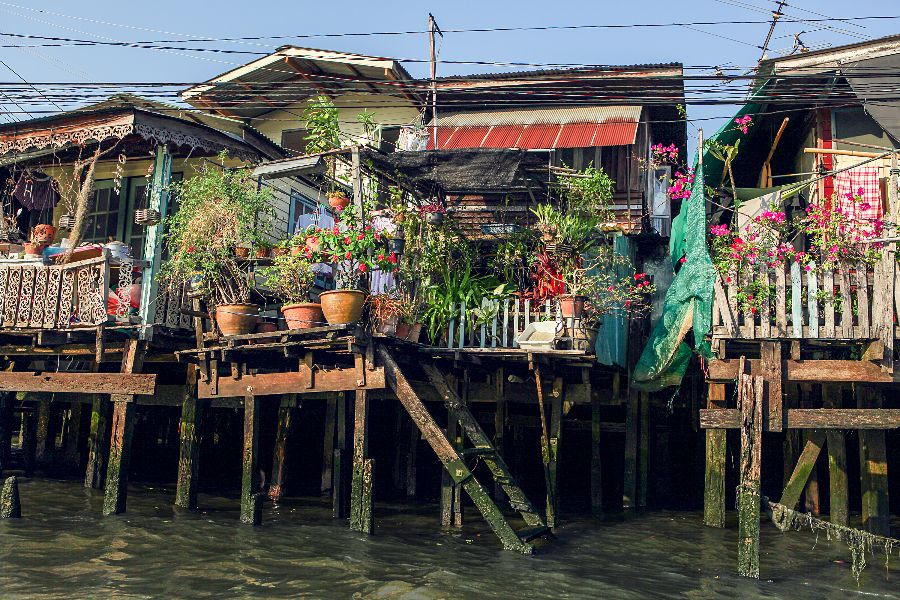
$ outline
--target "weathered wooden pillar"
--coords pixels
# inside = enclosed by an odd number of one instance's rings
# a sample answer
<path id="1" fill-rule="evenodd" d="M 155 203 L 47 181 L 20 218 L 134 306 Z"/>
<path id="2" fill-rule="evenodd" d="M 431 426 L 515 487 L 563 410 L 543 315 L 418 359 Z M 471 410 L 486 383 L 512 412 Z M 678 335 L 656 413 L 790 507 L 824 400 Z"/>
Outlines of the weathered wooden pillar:
<path id="1" fill-rule="evenodd" d="M 885 430 L 860 430 L 860 461 L 862 504 L 862 521 L 865 528 L 872 533 L 884 536 L 890 536 L 887 457 Z M 878 409 L 882 407 L 883 399 L 880 391 L 860 386 L 857 390 L 857 401 L 859 408 Z"/>
<path id="2" fill-rule="evenodd" d="M 332 488 L 333 478 L 335 427 L 336 416 L 338 397 L 341 393 L 329 395 L 326 401 L 325 423 L 323 443 L 323 465 L 320 491 L 323 494 L 330 492 Z"/>
<path id="3" fill-rule="evenodd" d="M 244 397 L 243 453 L 240 520 L 243 524 L 260 525 L 259 500 L 257 496 L 260 484 L 258 462 L 260 402 L 254 395 L 249 394 Z"/>
<path id="4" fill-rule="evenodd" d="M 725 524 L 725 480 L 727 437 L 727 429 L 706 429 L 706 454 L 704 504 L 704 516 L 703 521 L 706 526 L 722 528 Z M 708 383 L 707 409 L 722 409 L 726 407 L 726 400 L 725 383 Z"/>
<path id="5" fill-rule="evenodd" d="M 109 397 L 113 405 L 109 457 L 105 485 L 103 515 L 112 515 L 124 512 L 126 507 L 127 485 L 134 425 L 135 407 L 133 395 L 114 394 Z M 130 339 L 123 352 L 121 373 L 131 373 L 140 372 L 142 366 L 144 347 L 137 339 Z"/>
<path id="6" fill-rule="evenodd" d="M 366 390 L 357 390 L 354 409 L 353 452 L 353 465 L 351 487 L 350 529 L 361 533 L 372 534 L 374 530 L 373 505 L 373 474 L 374 460 L 368 457 L 368 431 L 369 401 Z"/>
<path id="7" fill-rule="evenodd" d="M 818 516 L 821 512 L 821 506 L 817 467 L 814 461 L 809 472 L 808 480 L 804 492 L 805 507 L 809 513 Z M 807 388 L 801 400 L 801 408 L 814 408 L 813 392 L 816 392 L 816 397 L 820 396 L 821 390 L 821 386 L 816 384 L 815 389 L 807 383 Z M 803 430 L 802 435 L 805 444 L 816 441 L 820 447 L 823 442 L 813 439 L 814 430 Z M 824 433 L 818 432 L 822 434 L 822 438 L 824 438 Z"/>
<path id="8" fill-rule="evenodd" d="M 293 424 L 297 411 L 297 394 L 290 394 L 282 399 L 278 413 L 278 420 L 274 450 L 271 483 L 269 489 L 269 496 L 274 502 L 283 498 L 286 475 L 287 457 L 287 448 Z"/>
<path id="9" fill-rule="evenodd" d="M 9 468 L 12 447 L 11 444 L 13 429 L 12 407 L 13 408 L 14 395 L 10 393 L 0 393 L 0 476 L 4 470 Z"/>
<path id="10" fill-rule="evenodd" d="M 22 443 L 21 443 L 24 467 L 24 472 L 26 477 L 32 477 L 34 472 L 35 464 L 37 421 L 36 407 L 23 405 L 22 420 L 23 418 L 22 435 Z"/>
<path id="11" fill-rule="evenodd" d="M 333 518 L 343 519 L 348 517 L 347 510 L 346 476 L 347 466 L 347 410 L 348 398 L 346 393 L 342 393 L 337 396 L 335 442 L 333 470 L 332 497 Z"/>
<path id="12" fill-rule="evenodd" d="M 601 517 L 603 512 L 602 506 L 603 494 L 602 488 L 601 435 L 601 423 L 600 398 L 593 395 L 589 368 L 583 368 L 582 373 L 582 381 L 585 387 L 585 392 L 591 403 L 591 510 L 593 517 Z"/>
<path id="13" fill-rule="evenodd" d="M 560 498 L 558 481 L 559 453 L 561 444 L 563 411 L 563 400 L 564 382 L 562 378 L 556 377 L 553 382 L 550 402 L 551 406 L 549 422 L 549 449 L 550 453 L 548 466 L 549 474 L 549 480 L 551 485 L 548 495 L 547 527 L 557 528 L 560 523 Z"/>
<path id="14" fill-rule="evenodd" d="M 79 396 L 74 399 L 69 405 L 68 411 L 69 415 L 64 433 L 64 452 L 65 462 L 70 468 L 77 469 L 80 467 L 80 449 L 79 445 L 81 434 L 82 404 Z"/>
<path id="15" fill-rule="evenodd" d="M 415 498 L 417 491 L 417 458 L 419 441 L 421 436 L 420 430 L 413 424 L 410 429 L 409 436 L 409 447 L 406 465 L 406 492 L 407 498 Z"/>
<path id="16" fill-rule="evenodd" d="M 51 441 L 49 433 L 50 427 L 51 400 L 52 395 L 49 393 L 34 394 L 38 401 L 37 414 L 36 437 L 35 462 L 40 466 L 48 464 L 53 450 L 47 447 Z"/>
<path id="17" fill-rule="evenodd" d="M 632 509 L 637 507 L 637 493 L 638 479 L 637 475 L 638 463 L 638 447 L 640 416 L 640 395 L 637 390 L 629 389 L 627 398 L 625 422 L 625 436 L 623 484 L 623 508 Z"/>
<path id="18" fill-rule="evenodd" d="M 21 508 L 19 495 L 17 478 L 13 476 L 6 479 L 3 484 L 2 489 L 0 489 L 0 519 L 21 518 Z"/>
<path id="19" fill-rule="evenodd" d="M 647 499 L 649 468 L 649 442 L 650 434 L 649 393 L 645 392 L 640 392 L 640 432 L 638 466 L 638 481 L 637 506 L 642 509 L 646 507 L 647 503 Z"/>
<path id="20" fill-rule="evenodd" d="M 828 429 L 826 433 L 826 442 L 828 454 L 830 495 L 829 499 L 830 511 L 829 518 L 832 523 L 844 526 L 849 526 L 849 513 L 848 482 L 844 431 L 839 429 Z M 840 409 L 842 403 L 840 386 L 836 384 L 823 384 L 823 406 L 827 409 Z"/>
<path id="21" fill-rule="evenodd" d="M 802 432 L 797 429 L 785 429 L 784 433 L 783 450 L 783 486 L 787 485 L 800 454 L 802 450 Z M 792 384 L 788 389 L 794 393 L 788 393 L 785 400 L 786 409 L 799 408 L 799 398 L 802 394 L 802 387 L 798 384 Z"/>
<path id="22" fill-rule="evenodd" d="M 494 422 L 495 430 L 493 442 L 494 447 L 501 456 L 506 456 L 505 447 L 505 432 L 507 416 L 507 408 L 505 394 L 505 380 L 506 376 L 504 367 L 498 367 L 495 372 L 494 380 L 495 400 L 495 409 Z M 505 497 L 502 487 L 499 482 L 495 481 L 494 490 L 494 498 L 498 501 Z"/>
<path id="23" fill-rule="evenodd" d="M 179 459 L 175 498 L 174 505 L 180 508 L 191 509 L 197 508 L 197 498 L 199 466 L 199 456 L 201 441 L 202 422 L 208 401 L 198 399 L 197 370 L 194 365 L 188 365 L 180 421 Z"/>
<path id="24" fill-rule="evenodd" d="M 133 401 L 133 396 L 115 394 L 110 397 L 113 405 L 112 418 L 112 431 L 111 435 L 108 467 L 106 476 L 103 515 L 112 515 L 124 512 L 126 507 L 127 486 L 134 422 L 135 405 Z"/>
<path id="25" fill-rule="evenodd" d="M 738 573 L 742 576 L 759 579 L 759 559 L 761 454 L 763 422 L 764 384 L 763 378 L 739 374 L 738 380 L 741 423 L 740 482 L 738 488 L 737 503 L 739 528 L 738 539 Z"/>
<path id="26" fill-rule="evenodd" d="M 88 456 L 84 484 L 86 488 L 102 489 L 104 485 L 104 477 L 107 467 L 109 445 L 107 439 L 111 403 L 107 395 L 93 393 L 92 398 L 90 427 L 88 438 Z"/>

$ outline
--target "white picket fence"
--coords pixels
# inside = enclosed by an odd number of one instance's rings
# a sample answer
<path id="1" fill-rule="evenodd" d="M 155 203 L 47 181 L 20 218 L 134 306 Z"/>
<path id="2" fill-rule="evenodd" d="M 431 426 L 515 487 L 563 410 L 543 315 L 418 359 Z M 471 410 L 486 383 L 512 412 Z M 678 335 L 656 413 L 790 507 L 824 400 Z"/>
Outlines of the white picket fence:
<path id="1" fill-rule="evenodd" d="M 446 348 L 518 348 L 517 340 L 519 336 L 530 323 L 542 321 L 556 321 L 558 329 L 562 330 L 563 321 L 558 303 L 547 300 L 543 303 L 532 303 L 531 299 L 521 302 L 515 299 L 494 300 L 496 310 L 490 322 L 477 323 L 475 315 L 468 311 L 463 303 L 459 303 L 458 318 L 452 319 L 448 326 Z"/>

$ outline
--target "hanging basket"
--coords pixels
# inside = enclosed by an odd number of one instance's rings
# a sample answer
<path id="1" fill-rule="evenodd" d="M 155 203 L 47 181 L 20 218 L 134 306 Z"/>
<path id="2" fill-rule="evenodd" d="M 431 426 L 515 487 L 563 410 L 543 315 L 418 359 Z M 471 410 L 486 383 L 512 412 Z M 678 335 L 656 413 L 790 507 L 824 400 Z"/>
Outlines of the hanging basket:
<path id="1" fill-rule="evenodd" d="M 73 230 L 75 223 L 75 217 L 72 213 L 68 213 L 61 216 L 58 221 L 58 225 L 59 229 L 66 230 Z"/>
<path id="2" fill-rule="evenodd" d="M 152 226 L 156 225 L 160 222 L 161 218 L 159 211 L 152 209 L 138 209 L 135 213 L 135 224 L 145 226 Z"/>

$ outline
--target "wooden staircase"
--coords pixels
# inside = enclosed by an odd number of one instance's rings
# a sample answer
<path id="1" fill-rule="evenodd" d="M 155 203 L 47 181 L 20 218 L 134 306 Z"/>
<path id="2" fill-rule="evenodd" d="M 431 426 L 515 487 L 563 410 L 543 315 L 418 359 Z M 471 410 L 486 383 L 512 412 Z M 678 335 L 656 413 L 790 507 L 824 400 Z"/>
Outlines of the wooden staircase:
<path id="1" fill-rule="evenodd" d="M 550 532 L 543 517 L 527 498 L 512 476 L 506 464 L 469 409 L 449 386 L 440 371 L 428 361 L 421 364 L 431 384 L 444 399 L 448 408 L 459 421 L 465 436 L 471 442 L 471 447 L 457 450 L 448 438 L 445 431 L 438 425 L 414 390 L 386 347 L 379 345 L 377 355 L 384 367 L 387 382 L 422 433 L 423 437 L 433 449 L 455 483 L 462 487 L 499 538 L 504 548 L 528 554 L 534 550 L 531 541 Z M 502 511 L 492 499 L 486 488 L 475 477 L 465 459 L 476 457 L 487 466 L 494 479 L 507 496 L 510 506 L 520 514 L 527 526 L 519 530 L 514 529 Z"/>

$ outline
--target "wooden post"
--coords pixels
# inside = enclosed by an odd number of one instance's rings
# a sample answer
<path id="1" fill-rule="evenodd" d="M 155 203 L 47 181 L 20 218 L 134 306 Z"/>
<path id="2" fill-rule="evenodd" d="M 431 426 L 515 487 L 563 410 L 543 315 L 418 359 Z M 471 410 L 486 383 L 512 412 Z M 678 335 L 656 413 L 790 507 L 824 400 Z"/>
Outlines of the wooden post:
<path id="1" fill-rule="evenodd" d="M 69 418 L 66 425 L 64 433 L 64 455 L 67 466 L 76 469 L 80 468 L 80 456 L 79 445 L 81 434 L 81 428 L 82 406 L 80 397 L 76 397 L 74 401 L 69 404 Z"/>
<path id="2" fill-rule="evenodd" d="M 623 485 L 623 509 L 637 508 L 637 491 L 638 479 L 637 475 L 638 463 L 638 445 L 640 417 L 640 396 L 637 390 L 629 389 L 627 400 L 625 420 L 625 435 Z"/>
<path id="3" fill-rule="evenodd" d="M 5 480 L 0 491 L 0 519 L 21 518 L 21 508 L 18 487 L 17 478 L 13 476 Z"/>
<path id="4" fill-rule="evenodd" d="M 368 457 L 368 431 L 369 401 L 366 390 L 357 390 L 354 409 L 353 452 L 353 468 L 351 488 L 350 529 L 361 533 L 372 534 L 374 529 L 373 512 L 373 460 Z"/>
<path id="5" fill-rule="evenodd" d="M 455 501 L 457 497 L 455 483 L 447 470 L 442 468 L 441 473 L 440 511 L 441 527 L 444 531 L 459 527 L 456 523 L 456 516 L 457 510 L 455 505 Z M 447 412 L 447 421 L 446 434 L 452 445 L 458 450 L 458 421 L 453 410 L 448 407 Z"/>
<path id="6" fill-rule="evenodd" d="M 107 439 L 109 427 L 110 407 L 110 402 L 107 396 L 102 394 L 92 394 L 91 417 L 88 439 L 88 457 L 84 484 L 85 488 L 102 489 L 104 484 L 104 476 L 107 466 L 109 445 Z"/>
<path id="7" fill-rule="evenodd" d="M 552 528 L 558 527 L 560 523 L 560 498 L 558 480 L 559 454 L 562 433 L 563 401 L 564 380 L 557 376 L 553 382 L 551 397 L 551 407 L 549 423 L 550 431 L 549 448 L 550 452 L 549 473 L 551 485 L 551 492 L 548 496 L 548 512 L 547 525 Z"/>
<path id="8" fill-rule="evenodd" d="M 337 399 L 336 418 L 336 447 L 334 451 L 332 492 L 333 518 L 343 519 L 347 517 L 347 503 L 345 485 L 346 473 L 347 429 L 347 405 L 348 399 L 345 393 L 340 393 Z"/>
<path id="9" fill-rule="evenodd" d="M 332 487 L 334 459 L 334 449 L 335 423 L 338 398 L 336 394 L 330 394 L 326 401 L 325 427 L 323 445 L 323 464 L 321 484 L 321 493 L 325 494 L 331 491 Z"/>
<path id="10" fill-rule="evenodd" d="M 258 450 L 260 406 L 259 400 L 252 394 L 244 396 L 243 457 L 240 520 L 242 524 L 259 525 L 260 523 L 257 493 L 259 489 Z"/>
<path id="11" fill-rule="evenodd" d="M 282 399 L 278 413 L 278 420 L 274 450 L 271 483 L 269 489 L 269 497 L 274 501 L 280 500 L 284 494 L 284 484 L 286 476 L 287 447 L 292 427 L 297 411 L 297 394 L 292 394 Z"/>
<path id="12" fill-rule="evenodd" d="M 782 347 L 780 342 L 760 342 L 761 370 L 767 389 L 766 394 L 768 400 L 765 412 L 769 431 L 776 432 L 781 432 L 783 427 L 783 384 L 782 361 Z"/>
<path id="13" fill-rule="evenodd" d="M 782 486 L 786 485 L 789 480 L 801 451 L 801 431 L 794 429 L 786 429 L 784 433 L 783 450 L 783 473 Z M 802 393 L 802 387 L 798 384 L 791 384 L 788 388 L 789 392 L 785 398 L 785 406 L 787 410 L 794 408 L 799 408 L 799 397 Z M 799 351 L 796 358 L 799 359 Z M 793 352 L 792 353 L 792 359 L 794 359 Z"/>
<path id="14" fill-rule="evenodd" d="M 23 422 L 22 435 L 22 449 L 25 477 L 32 477 L 34 472 L 35 462 L 37 420 L 36 407 L 30 407 L 22 413 Z"/>
<path id="15" fill-rule="evenodd" d="M 817 467 L 815 461 L 812 462 L 808 475 L 808 479 L 804 493 L 804 499 L 806 510 L 816 516 L 820 515 L 821 509 Z M 821 393 L 821 386 L 817 385 L 815 387 L 809 386 L 806 391 L 801 400 L 801 408 L 814 408 L 813 391 Z M 809 430 L 803 430 L 802 436 L 807 445 L 811 440 L 820 447 L 824 440 L 824 433 L 820 432 L 822 439 L 813 440 L 813 436 L 817 432 Z"/>
<path id="16" fill-rule="evenodd" d="M 877 535 L 890 536 L 887 458 L 885 430 L 860 430 L 860 462 L 862 501 L 862 523 L 868 531 Z M 857 390 L 857 401 L 860 408 L 876 409 L 881 408 L 883 401 L 880 391 L 860 386 Z"/>
<path id="17" fill-rule="evenodd" d="M 133 395 L 113 394 L 109 397 L 113 404 L 112 419 L 112 429 L 110 441 L 109 458 L 106 478 L 103 511 L 104 516 L 123 513 L 126 507 L 127 485 L 134 423 L 135 407 Z M 121 373 L 140 373 L 144 350 L 139 341 L 135 339 L 129 339 L 122 358 Z"/>
<path id="18" fill-rule="evenodd" d="M 828 429 L 826 433 L 826 441 L 828 453 L 830 496 L 830 521 L 835 524 L 847 527 L 849 523 L 848 479 L 846 467 L 846 452 L 844 431 L 839 429 Z M 835 384 L 823 384 L 823 408 L 841 409 L 841 388 Z"/>
<path id="19" fill-rule="evenodd" d="M 814 469 L 816 461 L 821 451 L 821 447 L 825 440 L 825 434 L 819 430 L 812 430 L 806 442 L 791 476 L 786 484 L 779 503 L 784 505 L 791 509 L 795 508 Z"/>
<path id="20" fill-rule="evenodd" d="M 637 506 L 642 509 L 646 507 L 647 503 L 648 478 L 649 470 L 649 440 L 650 436 L 649 415 L 649 394 L 646 392 L 640 392 L 639 396 L 640 402 L 640 431 L 638 465 L 638 483 Z"/>
<path id="21" fill-rule="evenodd" d="M 725 526 L 725 479 L 727 438 L 725 429 L 706 429 L 706 454 L 704 508 L 704 516 L 703 521 L 706 526 L 721 528 Z M 708 383 L 707 409 L 722 409 L 726 407 L 725 383 Z"/>
<path id="22" fill-rule="evenodd" d="M 143 270 L 139 314 L 145 326 L 141 337 L 150 338 L 153 330 L 148 326 L 155 322 L 156 312 L 156 301 L 158 289 L 158 276 L 161 265 L 165 224 L 169 206 L 169 197 L 168 186 L 171 180 L 172 156 L 169 152 L 166 144 L 158 144 L 155 149 L 154 166 L 147 209 L 156 209 L 160 215 L 160 223 L 146 227 L 144 243 L 144 256 L 148 264 Z"/>
<path id="23" fill-rule="evenodd" d="M 591 370 L 587 368 L 582 368 L 582 381 L 591 404 L 591 512 L 594 517 L 601 517 L 603 512 L 602 505 L 603 493 L 602 489 L 601 434 L 600 398 L 593 395 L 590 376 Z"/>
<path id="24" fill-rule="evenodd" d="M 0 476 L 4 470 L 9 468 L 12 447 L 11 444 L 13 423 L 12 422 L 12 406 L 14 398 L 13 394 L 9 393 L 2 393 L 0 396 Z"/>
<path id="25" fill-rule="evenodd" d="M 507 409 L 505 395 L 505 380 L 506 376 L 504 367 L 498 367 L 495 372 L 495 379 L 494 384 L 495 396 L 494 435 L 493 444 L 496 450 L 503 456 L 505 456 L 505 431 L 507 416 Z M 500 484 L 495 481 L 494 492 L 495 501 L 503 498 L 504 493 Z"/>
<path id="26" fill-rule="evenodd" d="M 49 393 L 34 394 L 38 399 L 36 434 L 36 440 L 35 461 L 39 466 L 43 466 L 49 463 L 52 453 L 52 449 L 48 448 L 50 423 L 51 401 L 52 395 Z"/>
<path id="27" fill-rule="evenodd" d="M 408 498 L 415 498 L 417 490 L 417 457 L 419 441 L 421 436 L 420 430 L 413 424 L 409 433 L 409 449 L 406 467 L 406 494 Z"/>
<path id="28" fill-rule="evenodd" d="M 197 509 L 197 495 L 202 422 L 207 402 L 197 398 L 197 369 L 193 364 L 188 367 L 180 421 L 180 438 L 178 472 L 175 499 L 175 506 L 187 509 Z"/>
<path id="29" fill-rule="evenodd" d="M 761 452 L 763 421 L 764 383 L 762 378 L 740 374 L 738 379 L 741 420 L 740 482 L 738 488 L 737 504 L 739 525 L 738 566 L 738 575 L 759 579 L 759 560 Z"/>

